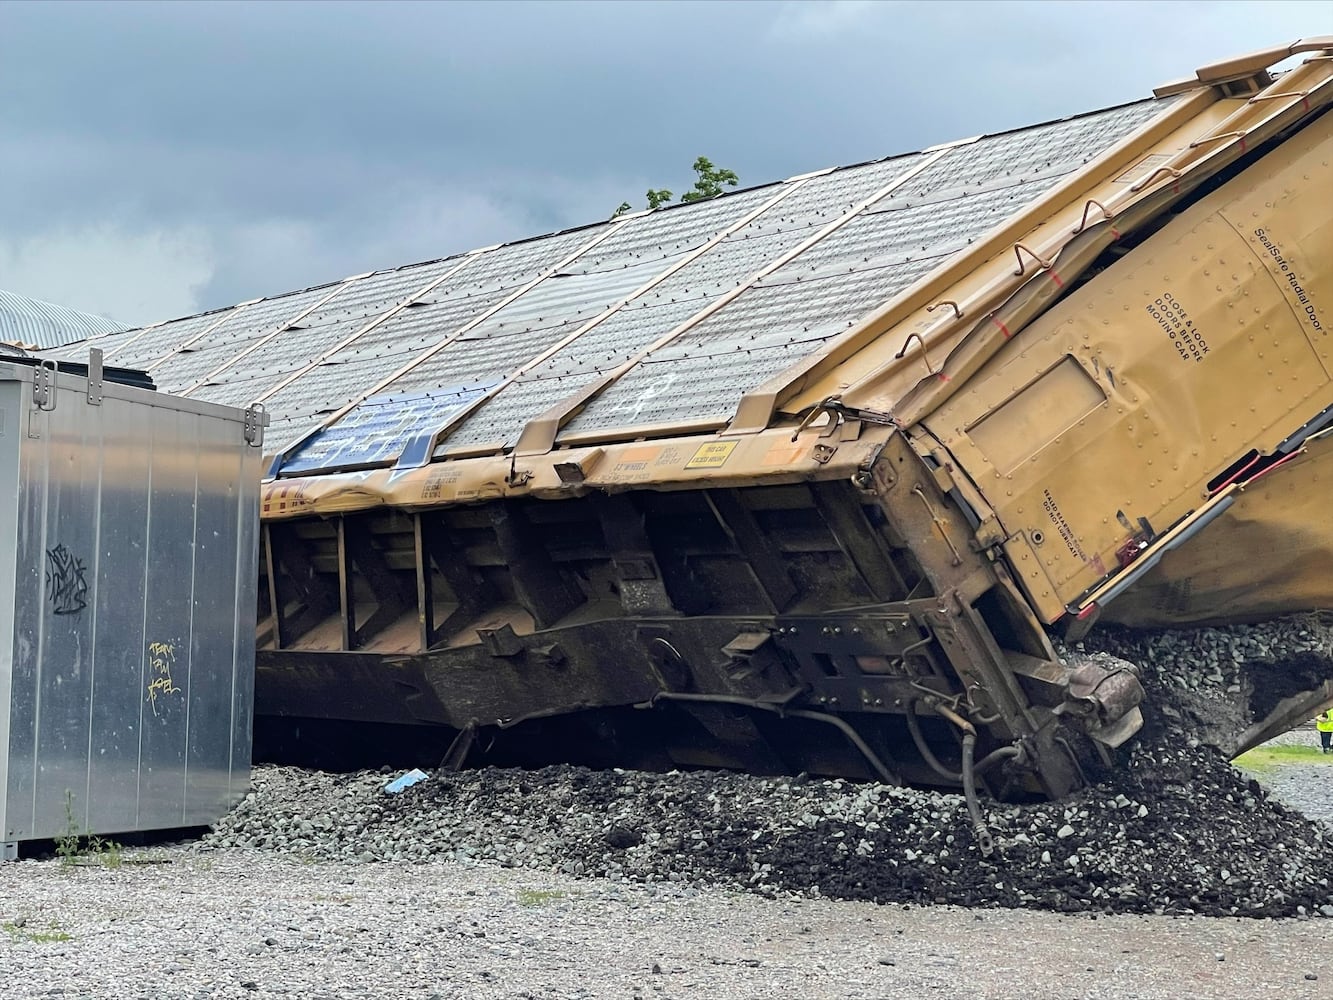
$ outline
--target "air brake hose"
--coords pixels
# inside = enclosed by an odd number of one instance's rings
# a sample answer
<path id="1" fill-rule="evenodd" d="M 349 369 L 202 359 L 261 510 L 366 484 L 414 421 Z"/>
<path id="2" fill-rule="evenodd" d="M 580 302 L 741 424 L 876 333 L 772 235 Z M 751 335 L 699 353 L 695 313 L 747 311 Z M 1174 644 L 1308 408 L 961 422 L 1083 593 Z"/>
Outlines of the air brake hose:
<path id="1" fill-rule="evenodd" d="M 944 768 L 926 745 L 915 716 L 913 703 L 909 701 L 906 715 L 913 737 L 922 756 L 933 769 L 952 780 L 961 780 L 964 796 L 974 832 L 981 855 L 988 858 L 993 852 L 993 840 L 981 812 L 979 801 L 976 793 L 974 757 L 977 734 L 972 723 L 946 706 L 936 703 L 930 703 L 935 712 L 955 724 L 963 733 L 961 774 L 955 776 Z M 999 750 L 985 757 L 983 763 L 989 764 L 1002 758 Z M 1001 748 L 1008 751 L 1016 748 Z"/>
<path id="2" fill-rule="evenodd" d="M 633 705 L 637 709 L 652 709 L 659 700 L 736 705 L 772 712 L 784 717 L 804 718 L 829 724 L 838 729 L 863 756 L 885 785 L 901 786 L 902 781 L 881 759 L 855 730 L 842 718 L 823 712 L 789 708 L 782 704 L 775 704 L 742 697 L 732 696 L 658 691 L 649 701 Z"/>
<path id="3" fill-rule="evenodd" d="M 979 776 L 987 771 L 996 764 L 1005 759 L 1020 759 L 1026 753 L 1021 745 L 1010 745 L 996 749 L 975 764 L 974 773 Z"/>
<path id="4" fill-rule="evenodd" d="M 907 704 L 905 714 L 908 727 L 918 752 L 930 768 L 942 777 L 952 782 L 961 783 L 962 779 L 961 772 L 952 771 L 939 760 L 930 749 L 922 734 L 913 701 Z M 1020 759 L 1026 753 L 1021 745 L 1016 744 L 1002 747 L 992 751 L 975 764 L 973 770 L 975 775 L 984 774 L 997 764 L 1006 759 Z"/>
<path id="5" fill-rule="evenodd" d="M 984 858 L 993 854 L 993 843 L 992 838 L 981 812 L 976 792 L 973 761 L 976 737 L 974 732 L 964 734 L 962 752 L 962 780 L 965 799 L 980 853 Z"/>
<path id="6" fill-rule="evenodd" d="M 915 710 L 915 700 L 909 700 L 906 704 L 905 716 L 909 731 L 920 755 L 930 768 L 942 777 L 952 782 L 961 782 L 962 777 L 961 773 L 951 771 L 941 763 L 931 750 L 925 740 Z"/>

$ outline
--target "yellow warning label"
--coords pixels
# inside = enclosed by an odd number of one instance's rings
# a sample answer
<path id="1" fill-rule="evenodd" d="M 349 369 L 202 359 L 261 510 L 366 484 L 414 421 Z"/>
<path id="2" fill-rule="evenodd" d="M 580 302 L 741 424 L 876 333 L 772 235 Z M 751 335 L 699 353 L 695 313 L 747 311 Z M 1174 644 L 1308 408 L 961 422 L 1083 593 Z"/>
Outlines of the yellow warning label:
<path id="1" fill-rule="evenodd" d="M 739 442 L 734 441 L 716 442 L 705 444 L 698 448 L 694 455 L 685 466 L 686 469 L 706 469 L 722 467 L 728 457 L 735 449 Z"/>

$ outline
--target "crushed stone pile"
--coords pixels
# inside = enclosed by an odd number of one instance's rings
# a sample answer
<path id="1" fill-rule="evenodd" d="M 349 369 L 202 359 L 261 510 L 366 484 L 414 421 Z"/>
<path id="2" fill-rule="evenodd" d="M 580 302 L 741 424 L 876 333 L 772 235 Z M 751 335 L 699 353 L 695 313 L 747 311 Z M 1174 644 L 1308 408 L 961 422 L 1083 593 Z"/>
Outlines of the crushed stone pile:
<path id="1" fill-rule="evenodd" d="M 1320 912 L 1333 917 L 1333 851 L 1325 828 L 1286 808 L 1208 749 L 1139 749 L 1129 774 L 1064 802 L 1022 806 L 990 805 L 987 811 L 996 849 L 989 859 L 978 855 L 961 796 L 840 781 L 804 781 L 710 772 L 651 774 L 557 766 L 535 771 L 488 769 L 436 775 L 392 797 L 381 790 L 386 776 L 374 772 L 339 776 L 286 768 L 258 769 L 253 793 L 204 840 L 204 846 L 259 847 L 315 858 L 410 862 L 440 857 L 643 881 L 675 881 L 878 901 L 1036 907 L 1051 910 L 1269 916 Z"/>
<path id="2" fill-rule="evenodd" d="M 1234 706 L 1238 695 L 1257 696 L 1255 672 L 1242 664 L 1277 663 L 1298 648 L 1302 663 L 1333 671 L 1333 639 L 1318 621 L 1304 618 L 1247 630 L 1205 629 L 1151 636 L 1112 632 L 1086 642 L 1085 655 L 1118 655 L 1140 665 L 1150 704 L 1144 733 L 1120 751 L 1116 766 L 1102 782 L 1060 802 L 1019 805 L 984 803 L 996 850 L 986 859 L 977 851 L 962 796 L 874 784 L 710 772 L 641 773 L 555 766 L 529 771 L 489 768 L 454 773 L 439 771 L 396 795 L 383 792 L 389 777 L 379 771 L 340 775 L 277 767 L 256 768 L 253 791 L 199 843 L 201 849 L 242 846 L 311 857 L 406 864 L 440 858 L 645 882 L 665 881 L 873 901 L 1043 908 L 1063 912 L 1122 912 L 1250 916 L 1333 915 L 1333 829 L 1293 811 L 1228 764 L 1225 754 L 1192 733 L 1191 714 L 1208 714 L 1206 698 Z M 1260 642 L 1236 664 L 1238 642 Z"/>
<path id="3" fill-rule="evenodd" d="M 1293 616 L 1253 625 L 1233 625 L 1192 629 L 1139 631 L 1110 625 L 1097 630 L 1073 650 L 1058 649 L 1064 655 L 1114 656 L 1139 666 L 1147 693 L 1145 714 L 1148 724 L 1141 740 L 1163 742 L 1180 739 L 1211 744 L 1230 758 L 1242 749 L 1235 741 L 1255 721 L 1264 717 L 1286 696 L 1311 690 L 1333 675 L 1333 615 L 1321 612 Z"/>

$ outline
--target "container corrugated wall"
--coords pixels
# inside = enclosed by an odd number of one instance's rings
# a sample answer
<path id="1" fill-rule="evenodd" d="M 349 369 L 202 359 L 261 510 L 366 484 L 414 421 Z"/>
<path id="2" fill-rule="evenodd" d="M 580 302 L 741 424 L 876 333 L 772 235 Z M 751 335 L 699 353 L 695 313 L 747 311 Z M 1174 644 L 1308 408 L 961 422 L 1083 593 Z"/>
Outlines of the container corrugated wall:
<path id="1" fill-rule="evenodd" d="M 44 839 L 72 832 L 112 833 L 206 825 L 221 816 L 249 787 L 260 451 L 244 440 L 244 412 L 106 383 L 99 404 L 90 403 L 86 380 L 61 373 L 51 410 L 34 406 L 34 369 L 0 362 L 0 791 L 0 841 Z"/>

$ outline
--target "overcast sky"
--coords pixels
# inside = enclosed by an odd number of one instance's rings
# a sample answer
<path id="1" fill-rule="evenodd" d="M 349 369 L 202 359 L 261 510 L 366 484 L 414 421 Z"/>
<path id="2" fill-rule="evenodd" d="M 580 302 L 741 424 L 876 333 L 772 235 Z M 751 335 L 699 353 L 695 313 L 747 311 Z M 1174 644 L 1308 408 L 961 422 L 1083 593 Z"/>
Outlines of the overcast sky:
<path id="1" fill-rule="evenodd" d="M 689 188 L 691 162 L 702 153 L 754 184 L 1134 100 L 1208 62 L 1332 29 L 1329 2 L 1079 3 L 717 2 L 479 3 L 23 3 L 0 0 L 0 287 L 138 324 L 593 221 L 626 199 L 640 206 L 647 187 Z"/>

